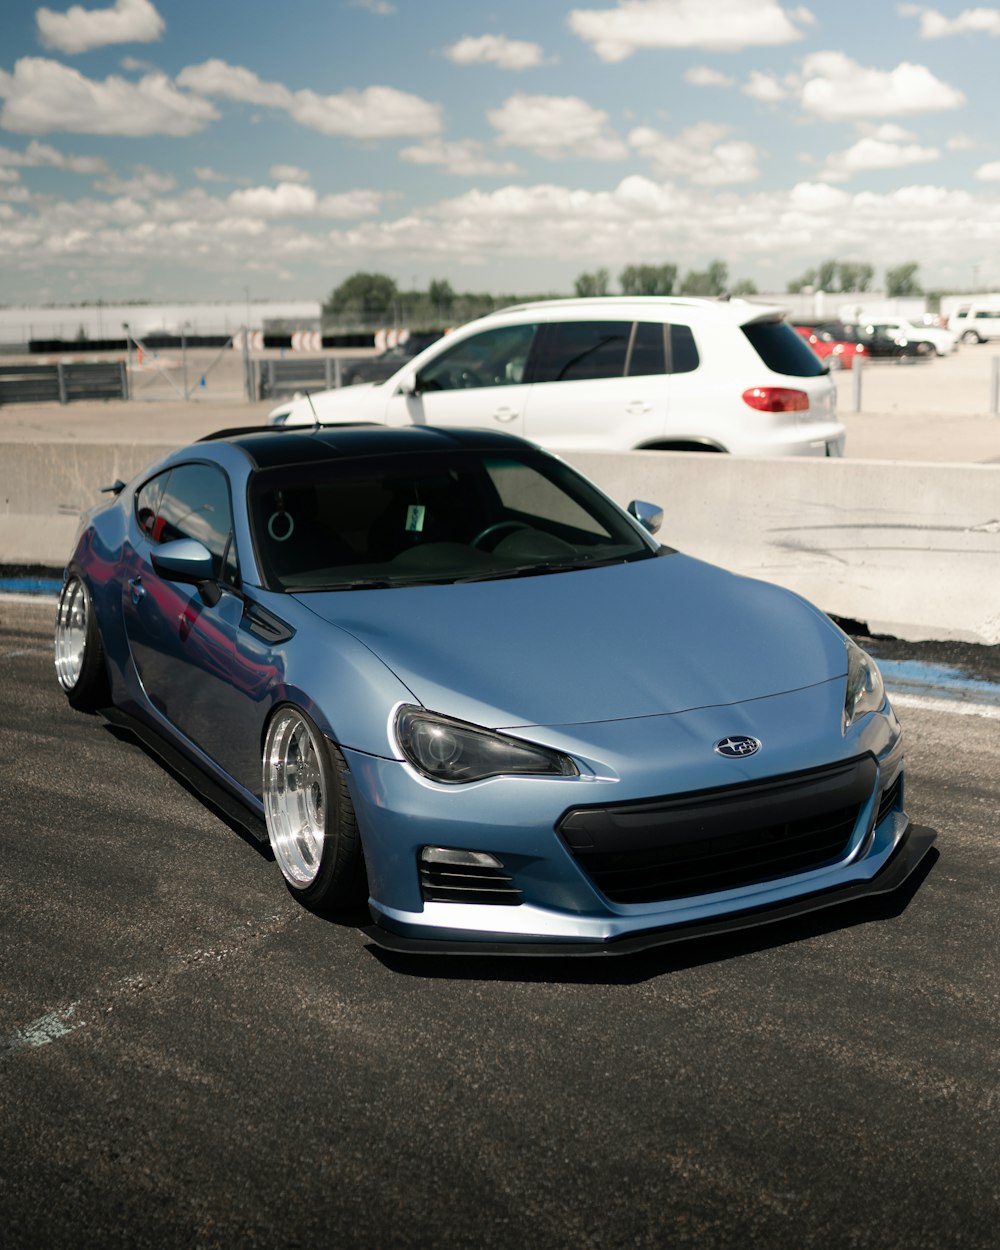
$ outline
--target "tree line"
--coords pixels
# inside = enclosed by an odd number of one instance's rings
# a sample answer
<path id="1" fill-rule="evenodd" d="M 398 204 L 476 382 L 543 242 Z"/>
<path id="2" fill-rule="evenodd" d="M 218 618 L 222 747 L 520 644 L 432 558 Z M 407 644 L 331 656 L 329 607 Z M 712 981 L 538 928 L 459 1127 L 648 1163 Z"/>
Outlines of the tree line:
<path id="1" fill-rule="evenodd" d="M 438 327 L 457 325 L 504 305 L 564 296 L 566 292 L 540 292 L 532 294 L 457 293 L 446 279 L 433 279 L 425 290 L 402 290 L 389 275 L 359 271 L 349 276 L 332 291 L 322 306 L 323 325 Z M 750 296 L 758 294 L 756 285 L 746 278 L 731 283 L 727 263 L 713 259 L 703 271 L 690 270 L 681 278 L 676 264 L 628 265 L 617 274 L 617 283 L 622 296 Z M 827 260 L 787 283 L 786 294 L 822 290 L 833 294 L 862 293 L 871 290 L 876 271 L 867 263 Z M 918 264 L 911 262 L 885 270 L 884 291 L 891 297 L 923 295 L 917 276 Z M 601 268 L 579 274 L 574 282 L 574 294 L 579 298 L 602 297 L 613 293 L 610 270 Z"/>

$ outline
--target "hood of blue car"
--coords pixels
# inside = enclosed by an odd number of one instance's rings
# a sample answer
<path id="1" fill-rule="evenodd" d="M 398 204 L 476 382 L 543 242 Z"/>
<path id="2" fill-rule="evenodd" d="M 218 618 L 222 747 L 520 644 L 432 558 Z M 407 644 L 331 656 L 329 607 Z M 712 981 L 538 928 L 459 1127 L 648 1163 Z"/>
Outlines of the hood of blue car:
<path id="1" fill-rule="evenodd" d="M 431 710 L 493 728 L 564 725 L 649 716 L 747 701 L 817 684 L 847 673 L 845 642 L 831 622 L 800 598 L 773 585 L 736 576 L 678 553 L 619 566 L 480 583 L 302 595 L 310 610 L 358 638 Z"/>

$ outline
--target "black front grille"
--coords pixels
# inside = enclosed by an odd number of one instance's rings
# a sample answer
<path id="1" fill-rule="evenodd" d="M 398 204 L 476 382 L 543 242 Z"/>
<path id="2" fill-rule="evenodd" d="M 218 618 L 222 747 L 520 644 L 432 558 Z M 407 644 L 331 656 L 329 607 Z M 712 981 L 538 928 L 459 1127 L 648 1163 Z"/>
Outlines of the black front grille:
<path id="1" fill-rule="evenodd" d="M 628 904 L 647 903 L 700 895 L 778 879 L 837 862 L 847 854 L 862 805 L 872 796 L 878 766 L 870 755 L 849 763 L 781 778 L 643 802 L 596 808 L 581 808 L 568 812 L 557 826 L 571 853 L 596 886 L 611 901 Z"/>

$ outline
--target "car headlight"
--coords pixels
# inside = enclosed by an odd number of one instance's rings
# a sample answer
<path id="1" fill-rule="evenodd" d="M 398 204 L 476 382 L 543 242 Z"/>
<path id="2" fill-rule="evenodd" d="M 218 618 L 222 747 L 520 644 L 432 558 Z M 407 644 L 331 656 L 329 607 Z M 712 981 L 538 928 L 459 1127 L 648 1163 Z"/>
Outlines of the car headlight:
<path id="1" fill-rule="evenodd" d="M 423 774 L 437 781 L 449 783 L 464 783 L 502 775 L 578 776 L 578 770 L 571 759 L 554 751 L 415 708 L 403 708 L 396 718 L 396 736 L 405 758 Z"/>
<path id="2" fill-rule="evenodd" d="M 853 722 L 865 713 L 880 711 L 885 701 L 885 690 L 882 676 L 874 659 L 852 641 L 847 639 L 848 669 L 844 711 L 844 729 L 848 728 Z"/>

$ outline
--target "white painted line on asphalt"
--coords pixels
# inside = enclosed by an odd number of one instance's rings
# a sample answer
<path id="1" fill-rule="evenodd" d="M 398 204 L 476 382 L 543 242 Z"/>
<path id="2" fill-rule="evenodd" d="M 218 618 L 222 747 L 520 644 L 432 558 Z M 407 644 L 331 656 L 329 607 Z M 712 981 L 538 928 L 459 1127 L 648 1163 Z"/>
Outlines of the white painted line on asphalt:
<path id="1" fill-rule="evenodd" d="M 52 646 L 47 648 L 29 648 L 0 653 L 0 660 L 4 660 L 11 659 L 23 656 L 38 655 L 50 655 L 53 650 Z"/>
<path id="2" fill-rule="evenodd" d="M 893 708 L 909 708 L 969 716 L 978 716 L 989 719 L 1000 720 L 1000 706 L 962 701 L 946 697 L 933 697 L 902 694 L 894 694 L 890 687 L 889 694 Z"/>
<path id="3" fill-rule="evenodd" d="M 83 1026 L 85 1022 L 81 1020 L 73 1022 L 77 1004 L 73 1003 L 60 1011 L 46 1014 L 15 1032 L 13 1036 L 0 1043 L 0 1051 L 11 1051 L 26 1048 L 37 1048 L 50 1043 Z"/>

